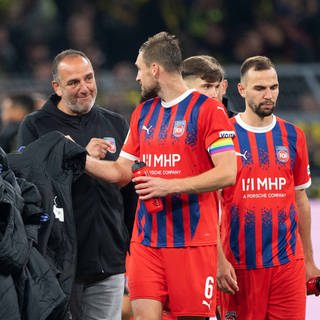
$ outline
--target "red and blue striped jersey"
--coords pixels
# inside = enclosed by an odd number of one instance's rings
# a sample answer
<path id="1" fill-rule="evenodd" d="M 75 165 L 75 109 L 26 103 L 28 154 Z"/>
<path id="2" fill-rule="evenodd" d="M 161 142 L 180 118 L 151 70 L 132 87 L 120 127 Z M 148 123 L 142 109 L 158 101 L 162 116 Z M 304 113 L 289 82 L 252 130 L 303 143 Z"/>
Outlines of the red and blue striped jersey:
<path id="1" fill-rule="evenodd" d="M 209 152 L 210 146 L 219 139 L 233 136 L 233 129 L 224 109 L 219 102 L 209 98 L 193 90 L 189 90 L 180 97 L 169 103 L 165 103 L 159 98 L 155 98 L 142 103 L 134 111 L 131 118 L 130 130 L 120 156 L 133 160 L 142 160 L 146 163 L 152 176 L 170 179 L 188 177 L 200 174 L 212 168 L 213 164 Z M 161 247 L 173 247 L 196 246 L 216 243 L 217 231 L 217 215 L 216 211 L 217 205 L 213 192 L 169 195 L 161 199 L 164 205 L 164 210 L 153 214 L 148 213 L 142 201 L 138 202 L 132 239 L 148 246 Z M 220 146 L 216 146 L 221 151 L 225 151 Z M 225 150 L 231 147 L 226 145 Z"/>
<path id="2" fill-rule="evenodd" d="M 294 259 L 303 257 L 302 246 L 298 231 L 298 214 L 295 199 L 295 190 L 304 189 L 311 185 L 306 141 L 303 131 L 294 125 L 275 116 L 270 126 L 263 128 L 255 128 L 247 126 L 241 119 L 239 115 L 232 119 L 236 134 L 234 141 L 237 157 L 238 172 L 236 185 L 223 189 L 224 213 L 222 217 L 221 233 L 224 249 L 227 257 L 234 267 L 250 269 L 270 267 L 284 264 Z"/>

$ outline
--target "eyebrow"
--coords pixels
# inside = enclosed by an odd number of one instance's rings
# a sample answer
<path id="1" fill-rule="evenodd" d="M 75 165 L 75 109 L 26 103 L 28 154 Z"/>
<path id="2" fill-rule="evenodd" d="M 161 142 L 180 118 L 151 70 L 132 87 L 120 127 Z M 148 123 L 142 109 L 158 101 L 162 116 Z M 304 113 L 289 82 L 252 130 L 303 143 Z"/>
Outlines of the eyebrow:
<path id="1" fill-rule="evenodd" d="M 280 85 L 277 83 L 275 83 L 271 85 L 261 85 L 263 84 L 259 85 L 261 84 L 255 85 L 254 84 L 253 88 L 265 88 L 270 87 L 270 88 L 274 87 L 278 87 Z"/>

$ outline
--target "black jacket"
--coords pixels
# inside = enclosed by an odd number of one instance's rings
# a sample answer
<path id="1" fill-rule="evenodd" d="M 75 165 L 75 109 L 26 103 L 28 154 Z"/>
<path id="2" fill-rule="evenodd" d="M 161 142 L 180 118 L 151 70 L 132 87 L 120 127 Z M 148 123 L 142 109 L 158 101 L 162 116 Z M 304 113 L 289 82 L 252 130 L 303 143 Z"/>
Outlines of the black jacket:
<path id="1" fill-rule="evenodd" d="M 15 283 L 15 278 L 22 270 L 28 260 L 28 242 L 23 222 L 20 211 L 23 206 L 23 200 L 17 189 L 9 182 L 0 175 L 0 319 L 17 320 L 21 319 L 21 310 L 19 301 L 19 297 L 21 293 L 16 290 Z M 2 172 L 3 165 L 1 162 L 1 174 Z"/>
<path id="2" fill-rule="evenodd" d="M 8 158 L 10 166 L 18 176 L 24 178 L 33 183 L 37 186 L 41 195 L 42 205 L 43 211 L 41 217 L 42 222 L 39 232 L 38 248 L 41 253 L 46 258 L 59 281 L 63 290 L 67 297 L 70 297 L 73 282 L 75 277 L 75 270 L 77 255 L 77 241 L 74 214 L 73 211 L 71 191 L 72 182 L 78 178 L 84 171 L 86 153 L 84 148 L 76 144 L 57 131 L 53 131 L 43 136 L 27 146 L 21 153 L 14 153 L 8 154 Z"/>
<path id="3" fill-rule="evenodd" d="M 115 185 L 96 179 L 84 174 L 73 185 L 72 196 L 76 225 L 78 248 L 77 276 L 81 279 L 111 275 L 125 272 L 125 257 L 130 238 L 136 202 L 136 195 L 131 182 L 127 187 L 120 189 Z M 57 104 L 60 98 L 56 95 L 52 95 L 42 109 L 27 116 L 21 125 L 18 135 L 18 145 L 24 146 L 53 130 L 58 130 L 65 135 L 70 135 L 75 142 L 84 147 L 88 144 L 92 137 L 102 138 L 107 137 L 115 139 L 116 151 L 112 153 L 108 152 L 106 160 L 116 160 L 128 132 L 128 124 L 122 116 L 101 107 L 95 106 L 86 114 L 79 116 L 71 116 L 64 113 L 57 108 Z"/>
<path id="4" fill-rule="evenodd" d="M 0 175 L 0 286 L 0 319 L 15 320 L 45 320 L 62 319 L 65 315 L 67 304 L 67 299 L 60 286 L 55 274 L 44 257 L 38 252 L 37 245 L 41 210 L 41 196 L 35 185 L 23 179 L 16 178 L 9 168 L 4 152 L 0 149 L 0 162 L 1 166 Z"/>

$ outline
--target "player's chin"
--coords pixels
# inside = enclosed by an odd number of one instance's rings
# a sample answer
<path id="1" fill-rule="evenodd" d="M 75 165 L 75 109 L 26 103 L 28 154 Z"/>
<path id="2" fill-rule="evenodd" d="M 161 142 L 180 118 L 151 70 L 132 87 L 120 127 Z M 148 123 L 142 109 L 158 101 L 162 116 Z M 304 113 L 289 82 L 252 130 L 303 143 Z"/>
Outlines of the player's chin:
<path id="1" fill-rule="evenodd" d="M 261 112 L 267 116 L 272 114 L 274 111 L 274 105 L 266 104 L 262 105 L 260 107 L 260 112 Z"/>

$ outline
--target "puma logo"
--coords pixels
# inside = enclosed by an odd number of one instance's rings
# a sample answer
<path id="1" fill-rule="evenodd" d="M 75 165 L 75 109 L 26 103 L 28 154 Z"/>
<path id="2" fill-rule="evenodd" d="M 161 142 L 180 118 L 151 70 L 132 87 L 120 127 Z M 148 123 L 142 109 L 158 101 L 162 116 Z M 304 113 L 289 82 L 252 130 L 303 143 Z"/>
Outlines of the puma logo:
<path id="1" fill-rule="evenodd" d="M 144 125 L 143 124 L 142 130 L 148 131 L 147 132 L 147 134 L 149 134 L 152 127 L 152 125 L 149 126 L 149 128 Z"/>
<path id="2" fill-rule="evenodd" d="M 211 300 L 209 304 L 205 299 L 204 301 L 203 299 L 202 304 L 207 306 L 208 308 L 209 311 L 211 308 Z"/>
<path id="3" fill-rule="evenodd" d="M 243 157 L 245 160 L 248 160 L 246 154 L 247 156 L 247 150 L 243 153 L 236 152 L 236 155 L 239 156 Z"/>

